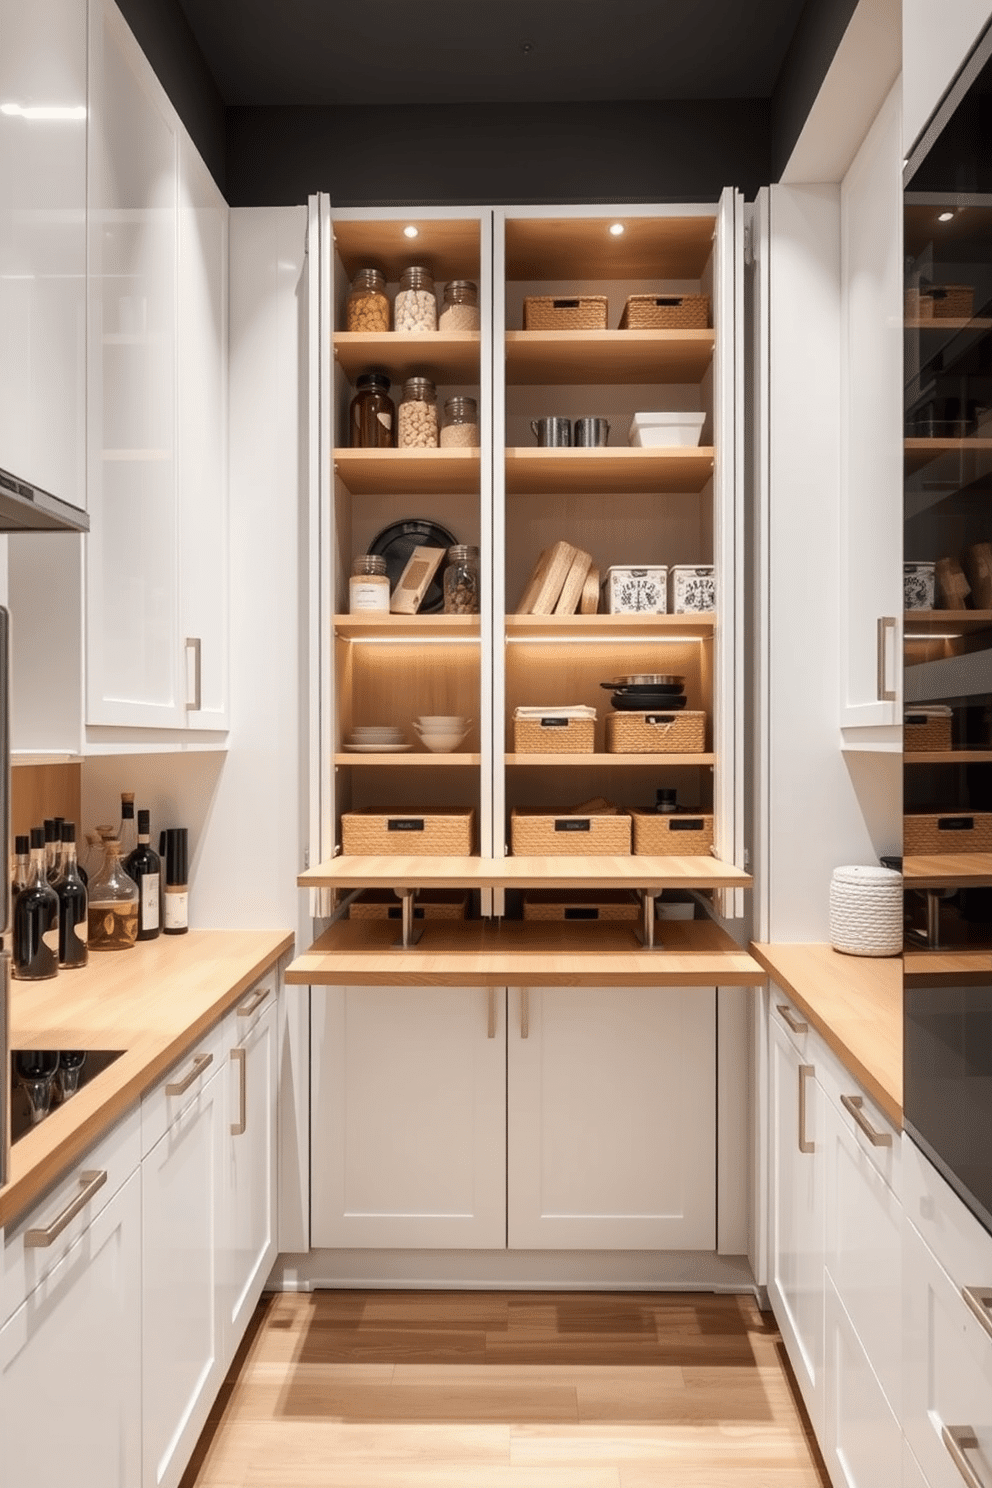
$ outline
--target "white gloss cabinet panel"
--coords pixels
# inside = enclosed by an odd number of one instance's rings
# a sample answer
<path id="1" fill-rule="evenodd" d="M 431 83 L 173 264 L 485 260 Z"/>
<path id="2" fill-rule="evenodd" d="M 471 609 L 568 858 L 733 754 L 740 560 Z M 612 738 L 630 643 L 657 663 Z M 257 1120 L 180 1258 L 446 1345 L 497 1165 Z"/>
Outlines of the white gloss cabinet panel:
<path id="1" fill-rule="evenodd" d="M 903 1443 L 901 1427 L 890 1407 L 853 1324 L 828 1277 L 825 1289 L 824 1425 L 821 1441 L 825 1460 L 835 1488 L 889 1488 L 901 1480 Z"/>
<path id="2" fill-rule="evenodd" d="M 511 1249 L 715 1249 L 715 990 L 707 988 L 546 988 L 510 989 L 508 1029 L 508 1242 Z"/>
<path id="3" fill-rule="evenodd" d="M 0 462 L 4 468 L 79 507 L 86 507 L 86 204 L 87 0 L 2 0 L 0 7 L 0 102 L 22 111 L 0 115 Z M 60 110 L 60 117 L 36 117 L 24 110 Z"/>
<path id="4" fill-rule="evenodd" d="M 135 1172 L 0 1330 L 0 1435 L 5 1483 L 63 1488 L 69 1480 L 81 1488 L 134 1488 L 141 1482 L 141 1179 Z"/>
<path id="5" fill-rule="evenodd" d="M 902 0 L 903 100 L 903 124 L 905 144 L 908 153 L 981 34 L 992 18 L 991 0 Z"/>
<path id="6" fill-rule="evenodd" d="M 276 1004 L 272 996 L 262 1015 L 244 1031 L 237 1026 L 245 1021 L 232 1014 L 227 1024 L 233 1037 L 226 1068 L 227 1096 L 224 1178 L 224 1302 L 225 1360 L 232 1358 L 276 1256 L 275 1230 L 277 1033 Z"/>
<path id="7" fill-rule="evenodd" d="M 312 1245 L 319 1247 L 427 1248 L 502 1248 L 505 1244 L 505 1108 L 506 1092 L 505 993 L 485 988 L 403 987 L 320 988 L 313 997 L 312 1170 Z"/>

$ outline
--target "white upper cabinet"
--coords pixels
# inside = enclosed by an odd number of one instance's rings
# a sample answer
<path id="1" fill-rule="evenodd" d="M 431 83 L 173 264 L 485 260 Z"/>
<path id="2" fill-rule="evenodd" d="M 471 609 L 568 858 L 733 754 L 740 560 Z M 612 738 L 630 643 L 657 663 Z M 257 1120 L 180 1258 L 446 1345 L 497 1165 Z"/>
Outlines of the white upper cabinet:
<path id="1" fill-rule="evenodd" d="M 86 104 L 87 98 L 86 0 L 0 0 L 0 466 L 75 505 L 85 507 Z"/>

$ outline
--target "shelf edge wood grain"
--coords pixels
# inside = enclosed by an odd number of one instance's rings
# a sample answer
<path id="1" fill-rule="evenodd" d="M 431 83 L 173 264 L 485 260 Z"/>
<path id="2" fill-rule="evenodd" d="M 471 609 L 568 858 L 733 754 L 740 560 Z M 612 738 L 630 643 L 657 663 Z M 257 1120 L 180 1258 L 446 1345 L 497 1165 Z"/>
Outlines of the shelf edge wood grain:
<path id="1" fill-rule="evenodd" d="M 509 385 L 592 385 L 680 383 L 699 384 L 712 360 L 716 334 L 710 330 L 541 331 L 511 331 L 506 334 L 507 381 Z"/>
<path id="2" fill-rule="evenodd" d="M 393 332 L 378 333 L 340 332 L 334 334 L 333 342 L 335 358 L 351 382 L 371 366 L 383 368 L 396 383 L 414 375 L 430 377 L 433 381 L 443 383 L 475 383 L 479 382 L 481 334 L 477 332 L 440 332 L 418 335 Z"/>
<path id="3" fill-rule="evenodd" d="M 412 495 L 435 493 L 473 495 L 478 492 L 480 477 L 480 454 L 478 449 L 455 448 L 441 449 L 360 449 L 338 448 L 333 453 L 334 471 L 353 495 L 388 494 Z"/>
<path id="4" fill-rule="evenodd" d="M 751 887 L 751 874 L 712 857 L 582 856 L 509 857 L 502 859 L 471 857 L 339 855 L 301 873 L 296 880 L 300 888 L 408 887 L 413 888 L 483 888 L 546 887 L 551 884 L 559 888 L 605 887 L 642 889 Z"/>
<path id="5" fill-rule="evenodd" d="M 509 494 L 568 493 L 656 492 L 660 494 L 699 493 L 711 479 L 714 468 L 714 449 L 709 446 L 696 447 L 631 448 L 617 447 L 589 448 L 546 448 L 510 447 L 506 449 L 506 487 Z"/>

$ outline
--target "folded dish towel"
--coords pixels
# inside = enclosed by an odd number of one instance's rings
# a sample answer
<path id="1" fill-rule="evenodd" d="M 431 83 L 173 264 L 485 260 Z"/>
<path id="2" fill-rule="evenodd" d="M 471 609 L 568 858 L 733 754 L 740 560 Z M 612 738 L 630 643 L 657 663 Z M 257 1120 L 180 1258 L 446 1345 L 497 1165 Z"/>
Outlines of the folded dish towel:
<path id="1" fill-rule="evenodd" d="M 522 706 L 515 709 L 514 719 L 537 719 L 553 717 L 558 718 L 587 719 L 596 720 L 597 712 L 594 707 L 579 704 L 569 705 L 549 705 L 539 706 Z"/>

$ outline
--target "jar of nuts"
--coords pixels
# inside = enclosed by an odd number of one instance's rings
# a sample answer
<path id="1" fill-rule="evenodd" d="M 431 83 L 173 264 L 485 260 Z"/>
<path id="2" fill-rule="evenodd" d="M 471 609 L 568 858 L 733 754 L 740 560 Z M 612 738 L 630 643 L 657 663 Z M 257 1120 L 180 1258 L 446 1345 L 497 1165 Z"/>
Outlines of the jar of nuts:
<path id="1" fill-rule="evenodd" d="M 356 273 L 346 304 L 346 329 L 350 332 L 363 332 L 372 333 L 389 331 L 389 303 L 386 293 L 386 281 L 381 271 L 371 267 L 361 269 Z"/>
<path id="2" fill-rule="evenodd" d="M 397 332 L 414 333 L 435 332 L 437 328 L 437 305 L 434 282 L 431 272 L 426 266 L 410 266 L 401 273 L 398 292 L 395 300 L 394 327 Z"/>
<path id="3" fill-rule="evenodd" d="M 440 447 L 479 447 L 479 432 L 477 404 L 475 399 L 463 396 L 455 396 L 445 401 L 444 408 L 444 423 L 440 432 Z"/>
<path id="4" fill-rule="evenodd" d="M 480 605 L 479 582 L 479 550 L 477 546 L 457 545 L 448 549 L 443 577 L 444 612 L 450 614 L 473 614 L 479 612 Z"/>
<path id="5" fill-rule="evenodd" d="M 405 381 L 398 411 L 397 445 L 401 448 L 437 448 L 439 441 L 436 390 L 434 383 L 425 377 L 411 377 Z"/>
<path id="6" fill-rule="evenodd" d="M 480 314 L 478 304 L 478 293 L 476 284 L 467 280 L 456 280 L 448 283 L 444 289 L 443 305 L 439 319 L 438 330 L 448 332 L 478 331 L 480 327 Z"/>

